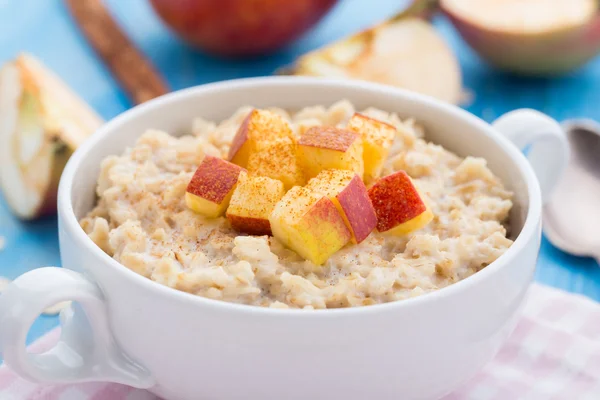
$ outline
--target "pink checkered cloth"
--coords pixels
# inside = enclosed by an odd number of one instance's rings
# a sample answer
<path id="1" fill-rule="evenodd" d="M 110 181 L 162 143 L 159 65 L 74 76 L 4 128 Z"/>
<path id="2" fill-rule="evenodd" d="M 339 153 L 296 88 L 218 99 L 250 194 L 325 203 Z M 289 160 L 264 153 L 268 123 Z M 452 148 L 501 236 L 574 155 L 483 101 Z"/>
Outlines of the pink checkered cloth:
<path id="1" fill-rule="evenodd" d="M 533 284 L 521 318 L 514 332 L 497 356 L 476 376 L 459 389 L 442 400 L 510 400 L 514 399 L 541 400 L 600 400 L 600 304 L 581 296 L 568 293 L 538 284 Z M 110 383 L 91 383 L 71 385 L 38 385 L 19 378 L 4 366 L 0 368 L 0 400 L 149 400 L 158 398 L 146 391 Z M 58 338 L 59 332 L 57 328 L 31 345 L 32 352 L 47 348 Z"/>

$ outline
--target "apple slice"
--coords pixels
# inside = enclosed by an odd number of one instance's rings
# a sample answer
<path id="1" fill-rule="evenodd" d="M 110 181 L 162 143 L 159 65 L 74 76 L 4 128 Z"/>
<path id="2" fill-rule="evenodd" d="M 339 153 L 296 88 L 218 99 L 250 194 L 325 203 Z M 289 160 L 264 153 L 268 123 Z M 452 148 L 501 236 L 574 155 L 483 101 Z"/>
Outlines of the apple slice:
<path id="1" fill-rule="evenodd" d="M 232 196 L 226 215 L 231 225 L 236 231 L 246 233 L 252 235 L 272 235 L 269 219 L 269 216 L 279 201 L 285 194 L 284 186 L 281 181 L 265 177 L 246 176 L 246 174 L 241 174 L 238 180 L 237 186 Z"/>
<path id="2" fill-rule="evenodd" d="M 269 177 L 283 182 L 286 190 L 288 190 L 294 186 L 299 186 L 305 183 L 304 175 L 297 159 L 297 144 L 292 138 L 286 137 L 267 141 L 258 141 L 255 149 L 250 155 L 247 168 L 250 174 Z"/>
<path id="3" fill-rule="evenodd" d="M 29 220 L 56 212 L 56 196 L 58 184 L 64 166 L 75 149 L 103 123 L 102 119 L 61 81 L 35 58 L 26 54 L 21 54 L 14 60 L 4 65 L 0 72 L 0 185 L 7 203 L 15 215 L 22 219 Z"/>
<path id="4" fill-rule="evenodd" d="M 291 189 L 277 204 L 269 219 L 274 237 L 304 258 L 317 265 L 323 264 L 327 259 L 350 241 L 351 233 L 346 226 L 344 219 L 335 205 L 329 198 L 304 187 L 296 186 Z"/>
<path id="5" fill-rule="evenodd" d="M 379 232 L 386 232 L 399 236 L 408 234 L 424 227 L 433 219 L 433 214 L 430 208 L 426 204 L 409 176 L 404 171 L 400 171 L 382 178 L 375 183 L 368 191 L 369 195 L 377 216 L 377 228 Z"/>
<path id="6" fill-rule="evenodd" d="M 222 216 L 229 205 L 231 197 L 235 189 L 241 174 L 246 172 L 244 169 L 234 164 L 219 158 L 207 155 L 200 164 L 189 183 L 187 188 L 185 197 L 186 205 L 194 211 L 207 217 L 214 218 Z"/>
<path id="7" fill-rule="evenodd" d="M 256 148 L 257 142 L 262 141 L 266 142 L 277 139 L 286 138 L 293 138 L 293 133 L 289 124 L 280 116 L 270 111 L 253 109 L 243 121 L 238 130 L 231 144 L 228 155 L 228 160 L 242 167 L 247 167 L 249 157 L 252 151 Z"/>
<path id="8" fill-rule="evenodd" d="M 353 171 L 339 170 L 324 170 L 315 177 L 311 179 L 306 187 L 310 190 L 320 193 L 329 197 L 336 206 L 344 218 L 345 223 L 352 234 L 352 241 L 355 243 L 360 243 L 374 230 L 377 224 L 377 217 L 366 188 L 362 180 Z"/>
<path id="9" fill-rule="evenodd" d="M 427 14 L 437 6 L 437 0 L 415 0 L 409 8 L 386 21 L 371 28 L 339 40 L 302 56 L 290 68 L 286 68 L 281 72 L 287 74 L 356 79 L 381 83 L 410 90 L 432 96 L 451 103 L 457 103 L 463 99 L 461 73 L 458 61 L 452 50 L 433 26 L 421 17 Z"/>
<path id="10" fill-rule="evenodd" d="M 339 169 L 355 171 L 362 180 L 364 170 L 363 151 L 363 144 L 360 136 L 356 133 L 341 129 L 331 127 L 319 126 L 315 126 L 306 131 L 300 138 L 298 142 L 298 152 L 300 163 L 303 167 L 306 178 L 312 178 L 318 175 L 322 170 L 329 169 Z"/>
<path id="11" fill-rule="evenodd" d="M 382 121 L 377 120 L 358 113 L 355 113 L 348 122 L 347 127 L 349 131 L 355 132 L 362 136 L 363 142 L 364 178 L 365 182 L 369 183 L 379 177 L 384 164 L 396 134 L 396 128 Z"/>
<path id="12" fill-rule="evenodd" d="M 565 73 L 580 67 L 600 52 L 600 17 L 597 0 L 571 0 L 567 1 L 547 0 L 441 0 L 440 5 L 466 42 L 484 59 L 498 68 L 525 75 L 550 76 Z"/>

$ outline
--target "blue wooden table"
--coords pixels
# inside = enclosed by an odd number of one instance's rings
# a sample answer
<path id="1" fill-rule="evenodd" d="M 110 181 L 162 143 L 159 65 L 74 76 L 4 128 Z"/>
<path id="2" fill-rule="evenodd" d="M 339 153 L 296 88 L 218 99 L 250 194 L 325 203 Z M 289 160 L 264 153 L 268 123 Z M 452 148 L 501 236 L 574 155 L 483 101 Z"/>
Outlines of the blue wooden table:
<path id="1" fill-rule="evenodd" d="M 158 20 L 145 0 L 106 0 L 107 4 L 131 37 L 152 60 L 167 79 L 173 90 L 219 80 L 271 74 L 276 68 L 292 61 L 296 56 L 389 16 L 406 5 L 406 0 L 378 0 L 374 2 L 343 0 L 315 29 L 286 49 L 268 57 L 242 61 L 224 61 L 195 52 L 178 41 Z M 0 65 L 22 51 L 30 51 L 55 71 L 105 118 L 109 119 L 126 110 L 130 105 L 125 96 L 85 42 L 60 0 L 0 0 Z M 480 61 L 462 42 L 445 20 L 440 19 L 435 23 L 459 55 L 465 77 L 465 86 L 473 92 L 474 100 L 465 108 L 489 122 L 502 114 L 515 108 L 528 107 L 540 110 L 559 120 L 575 117 L 588 117 L 600 120 L 600 57 L 577 73 L 558 79 L 528 79 L 512 77 L 492 70 Z M 0 198 L 0 236 L 6 237 L 6 247 L 0 254 L 0 274 L 12 278 L 36 267 L 60 264 L 55 217 L 29 223 L 22 223 L 14 219 Z M 538 281 L 600 300 L 600 268 L 594 260 L 569 256 L 543 241 L 536 277 Z M 40 317 L 30 331 L 29 340 L 33 340 L 57 324 L 57 318 Z"/>

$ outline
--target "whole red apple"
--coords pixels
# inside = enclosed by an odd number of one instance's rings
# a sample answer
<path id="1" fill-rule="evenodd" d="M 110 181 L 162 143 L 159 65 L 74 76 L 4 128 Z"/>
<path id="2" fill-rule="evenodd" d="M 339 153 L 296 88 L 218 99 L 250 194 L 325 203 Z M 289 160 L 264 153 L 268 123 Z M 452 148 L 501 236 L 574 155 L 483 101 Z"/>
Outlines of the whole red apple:
<path id="1" fill-rule="evenodd" d="M 213 54 L 228 56 L 246 56 L 266 54 L 280 48 L 298 37 L 322 18 L 338 0 L 150 0 L 151 4 L 163 20 L 182 38 L 194 46 Z"/>

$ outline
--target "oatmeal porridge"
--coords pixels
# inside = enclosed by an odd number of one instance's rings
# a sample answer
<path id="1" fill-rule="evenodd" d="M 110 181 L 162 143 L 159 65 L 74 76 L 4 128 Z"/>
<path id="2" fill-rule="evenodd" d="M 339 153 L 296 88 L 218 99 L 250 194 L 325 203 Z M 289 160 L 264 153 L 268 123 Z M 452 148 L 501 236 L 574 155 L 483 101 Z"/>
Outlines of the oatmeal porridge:
<path id="1" fill-rule="evenodd" d="M 406 171 L 408 184 L 412 182 L 431 216 L 415 230 L 394 234 L 371 228 L 363 234 L 344 227 L 350 217 L 344 217 L 338 225 L 347 233 L 330 238 L 340 249 L 317 262 L 311 261 L 278 238 L 289 230 L 276 229 L 271 218 L 272 237 L 268 224 L 252 224 L 252 236 L 232 227 L 233 219 L 216 209 L 213 217 L 194 212 L 186 201 L 187 190 L 200 164 L 210 159 L 227 159 L 233 148 L 242 149 L 234 138 L 252 110 L 245 107 L 238 110 L 227 120 L 217 123 L 199 118 L 193 122 L 192 134 L 178 138 L 153 130 L 145 132 L 134 145 L 119 156 L 110 156 L 103 161 L 97 187 L 98 204 L 80 223 L 87 234 L 101 249 L 126 267 L 161 284 L 207 298 L 266 307 L 318 309 L 373 305 L 417 296 L 439 289 L 466 278 L 490 264 L 506 251 L 513 242 L 507 238 L 506 222 L 512 205 L 512 194 L 488 168 L 484 159 L 472 157 L 462 158 L 424 139 L 423 129 L 413 120 L 401 120 L 397 115 L 370 108 L 360 112 L 364 115 L 385 122 L 395 128 L 385 159 L 378 168 L 345 168 L 343 163 L 353 158 L 338 158 L 333 168 L 349 169 L 366 180 L 370 196 L 374 185 L 385 180 L 376 177 L 400 176 L 398 171 Z M 291 113 L 281 109 L 268 109 L 290 125 L 293 142 L 277 139 L 278 148 L 286 149 L 316 127 L 346 128 L 355 111 L 350 102 L 342 101 L 329 107 L 313 106 Z M 301 195 L 315 184 L 296 187 L 298 172 L 286 165 L 276 166 L 278 176 L 273 190 L 281 192 L 276 198 L 260 197 L 264 209 L 271 200 L 275 209 L 292 194 Z M 252 164 L 257 157 L 246 155 L 243 164 Z M 342 144 L 351 151 L 353 137 Z M 381 216 L 378 211 L 377 229 L 382 230 Z M 365 146 L 363 156 L 376 154 Z"/>

